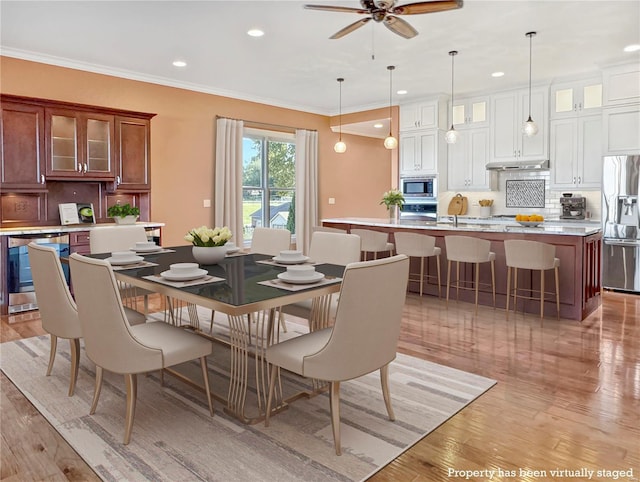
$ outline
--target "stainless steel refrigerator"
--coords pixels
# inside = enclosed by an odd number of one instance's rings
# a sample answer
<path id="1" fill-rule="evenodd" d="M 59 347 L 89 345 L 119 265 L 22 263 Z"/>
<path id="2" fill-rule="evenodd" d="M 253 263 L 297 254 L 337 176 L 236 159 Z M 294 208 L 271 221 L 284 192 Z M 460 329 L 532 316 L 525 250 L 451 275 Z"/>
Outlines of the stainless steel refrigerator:
<path id="1" fill-rule="evenodd" d="M 640 177 L 640 156 L 608 156 L 603 159 L 602 194 L 603 252 L 602 275 L 602 287 L 640 293 L 640 213 L 638 207 L 638 200 Z"/>

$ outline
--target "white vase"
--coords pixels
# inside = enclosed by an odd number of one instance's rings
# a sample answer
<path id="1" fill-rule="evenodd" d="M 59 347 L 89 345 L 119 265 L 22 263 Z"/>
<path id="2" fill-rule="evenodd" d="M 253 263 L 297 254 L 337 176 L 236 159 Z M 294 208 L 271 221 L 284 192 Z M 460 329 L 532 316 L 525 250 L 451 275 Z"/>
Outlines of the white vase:
<path id="1" fill-rule="evenodd" d="M 126 216 L 116 216 L 112 218 L 115 220 L 116 224 L 124 224 L 128 225 L 135 224 L 139 216 L 135 215 L 130 215 Z"/>
<path id="2" fill-rule="evenodd" d="M 205 247 L 193 246 L 192 251 L 193 256 L 199 264 L 208 265 L 216 264 L 223 260 L 226 254 L 227 246 Z"/>
<path id="3" fill-rule="evenodd" d="M 491 215 L 491 206 L 480 206 L 480 217 L 485 218 L 489 218 Z"/>
<path id="4" fill-rule="evenodd" d="M 390 205 L 389 208 L 389 221 L 394 224 L 398 223 L 400 210 L 399 206 L 395 205 Z"/>

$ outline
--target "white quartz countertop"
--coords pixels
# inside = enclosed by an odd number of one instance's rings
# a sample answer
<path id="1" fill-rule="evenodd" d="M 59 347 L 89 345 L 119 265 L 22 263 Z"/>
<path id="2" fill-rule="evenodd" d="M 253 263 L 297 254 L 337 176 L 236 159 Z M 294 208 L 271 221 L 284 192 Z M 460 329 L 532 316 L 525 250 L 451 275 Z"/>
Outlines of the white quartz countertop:
<path id="1" fill-rule="evenodd" d="M 5 228 L 0 228 L 0 236 L 25 236 L 55 234 L 59 233 L 64 234 L 74 232 L 85 231 L 93 229 L 99 229 L 105 227 L 111 227 L 118 226 L 114 223 L 104 223 L 102 224 L 88 224 L 48 226 L 25 227 Z M 159 228 L 164 226 L 164 223 L 154 222 L 137 222 L 136 225 L 146 228 Z"/>
<path id="2" fill-rule="evenodd" d="M 421 229 L 428 230 L 441 230 L 469 232 L 523 233 L 532 234 L 546 234 L 576 236 L 587 236 L 601 232 L 601 225 L 595 222 L 575 221 L 546 221 L 535 227 L 522 226 L 513 220 L 498 219 L 500 220 L 467 218 L 458 218 L 458 223 L 456 227 L 453 221 L 431 221 L 401 220 L 395 224 L 384 218 L 370 218 L 348 217 L 346 218 L 333 218 L 323 219 L 322 222 L 339 223 L 376 227 Z"/>

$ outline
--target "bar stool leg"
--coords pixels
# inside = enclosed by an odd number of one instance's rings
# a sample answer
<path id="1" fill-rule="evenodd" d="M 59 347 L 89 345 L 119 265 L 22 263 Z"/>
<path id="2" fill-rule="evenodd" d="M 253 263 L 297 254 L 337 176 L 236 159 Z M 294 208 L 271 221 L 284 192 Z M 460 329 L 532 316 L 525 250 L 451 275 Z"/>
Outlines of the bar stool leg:
<path id="1" fill-rule="evenodd" d="M 556 266 L 554 270 L 555 272 L 555 278 L 556 296 L 557 316 L 558 321 L 560 318 L 560 307 L 559 286 L 559 270 L 557 266 Z"/>
<path id="2" fill-rule="evenodd" d="M 518 267 L 514 268 L 514 313 L 518 312 L 517 311 L 517 300 L 518 280 Z"/>
<path id="3" fill-rule="evenodd" d="M 495 278 L 495 261 L 492 260 L 491 263 L 492 284 L 493 300 L 493 304 L 495 310 L 496 307 L 496 292 L 495 285 L 496 287 Z"/>
<path id="4" fill-rule="evenodd" d="M 446 299 L 446 303 L 447 307 L 448 307 L 450 295 L 450 287 L 451 287 L 450 283 L 451 267 L 452 261 L 448 259 L 447 278 L 447 286 Z"/>
<path id="5" fill-rule="evenodd" d="M 480 264 L 476 262 L 475 267 L 475 271 L 476 269 L 475 276 L 475 312 L 477 313 L 478 304 L 479 286 L 479 272 Z"/>
<path id="6" fill-rule="evenodd" d="M 506 301 L 506 318 L 508 319 L 510 300 L 511 280 L 511 269 L 513 269 L 509 266 L 507 266 L 507 289 L 506 296 L 507 294 Z"/>
<path id="7" fill-rule="evenodd" d="M 420 263 L 421 261 L 420 270 L 420 296 L 424 295 L 423 294 L 424 273 L 424 257 L 420 257 Z"/>
<path id="8" fill-rule="evenodd" d="M 437 268 L 438 286 L 438 290 L 439 300 L 441 297 L 441 279 L 440 260 L 440 255 L 436 256 Z"/>
<path id="9" fill-rule="evenodd" d="M 545 287 L 545 281 L 544 270 L 540 270 L 541 279 L 540 288 L 541 293 L 540 296 L 540 318 L 544 318 L 544 305 L 545 291 L 544 293 Z"/>
<path id="10" fill-rule="evenodd" d="M 458 261 L 456 261 L 456 300 L 458 303 L 459 299 L 459 292 L 460 274 L 460 262 Z"/>

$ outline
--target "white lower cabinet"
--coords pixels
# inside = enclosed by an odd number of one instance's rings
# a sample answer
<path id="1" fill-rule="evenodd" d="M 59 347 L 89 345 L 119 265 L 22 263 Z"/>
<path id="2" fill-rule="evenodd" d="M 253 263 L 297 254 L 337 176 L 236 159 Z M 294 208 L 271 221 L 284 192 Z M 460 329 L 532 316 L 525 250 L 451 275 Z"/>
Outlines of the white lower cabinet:
<path id="1" fill-rule="evenodd" d="M 457 143 L 448 145 L 448 190 L 480 191 L 487 190 L 495 190 L 497 186 L 497 173 L 493 171 L 487 171 L 485 167 L 489 158 L 489 129 L 485 128 L 461 130 Z"/>
<path id="2" fill-rule="evenodd" d="M 591 115 L 573 118 L 551 120 L 550 127 L 550 160 L 552 173 L 551 184 L 552 188 L 562 189 L 569 188 L 599 189 L 601 185 L 603 149 L 602 136 L 602 115 Z"/>
<path id="3" fill-rule="evenodd" d="M 401 133 L 400 138 L 400 175 L 424 175 L 422 174 L 434 175 L 438 175 L 438 160 L 443 159 L 446 155 L 444 137 L 443 131 L 436 129 L 429 129 L 408 133 Z"/>

